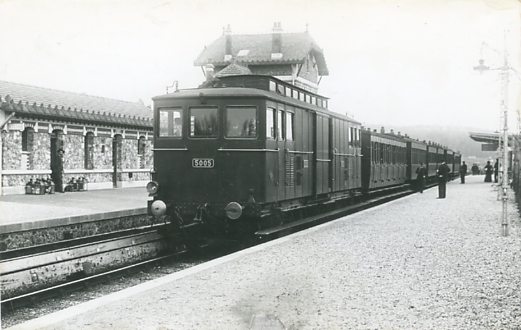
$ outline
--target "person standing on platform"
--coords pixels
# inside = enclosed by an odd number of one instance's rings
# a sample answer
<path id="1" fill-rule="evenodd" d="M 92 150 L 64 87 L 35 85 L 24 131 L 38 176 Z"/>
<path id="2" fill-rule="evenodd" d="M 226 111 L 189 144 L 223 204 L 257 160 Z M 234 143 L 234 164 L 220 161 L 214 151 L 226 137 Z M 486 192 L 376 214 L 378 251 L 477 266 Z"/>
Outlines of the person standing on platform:
<path id="1" fill-rule="evenodd" d="M 63 187 L 63 172 L 64 174 L 63 164 L 64 150 L 60 148 L 57 152 L 57 155 L 52 171 L 53 180 L 55 184 L 55 191 L 63 193 L 64 192 Z"/>
<path id="2" fill-rule="evenodd" d="M 446 197 L 446 184 L 448 180 L 448 175 L 450 171 L 450 169 L 445 162 L 446 161 L 442 161 L 442 163 L 439 167 L 437 171 L 438 183 L 439 181 L 438 188 L 439 194 L 438 198 L 441 199 Z"/>
<path id="3" fill-rule="evenodd" d="M 487 165 L 484 167 L 485 171 L 485 178 L 484 182 L 492 182 L 492 179 L 493 167 L 490 163 L 490 161 L 487 161 Z"/>
<path id="4" fill-rule="evenodd" d="M 465 182 L 465 178 L 467 171 L 467 164 L 466 166 L 465 162 L 464 160 L 460 168 L 460 172 L 461 184 L 464 184 Z"/>
<path id="5" fill-rule="evenodd" d="M 479 168 L 477 164 L 473 164 L 472 169 L 471 167 L 472 175 L 479 175 Z"/>
<path id="6" fill-rule="evenodd" d="M 425 181 L 426 174 L 426 170 L 423 163 L 421 163 L 419 168 L 416 169 L 417 179 L 416 184 L 417 182 L 417 189 L 421 192 L 419 193 L 423 193 Z"/>
<path id="7" fill-rule="evenodd" d="M 498 183 L 499 166 L 499 161 L 497 158 L 496 161 L 494 165 L 494 182 L 497 183 Z"/>

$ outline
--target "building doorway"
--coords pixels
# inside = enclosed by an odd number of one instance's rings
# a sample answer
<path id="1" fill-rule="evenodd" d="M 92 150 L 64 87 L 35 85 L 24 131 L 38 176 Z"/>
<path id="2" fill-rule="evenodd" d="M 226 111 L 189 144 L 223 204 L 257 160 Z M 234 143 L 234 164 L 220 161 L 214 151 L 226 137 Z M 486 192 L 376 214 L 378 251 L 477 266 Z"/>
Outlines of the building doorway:
<path id="1" fill-rule="evenodd" d="M 64 159 L 64 151 L 63 130 L 54 130 L 51 135 L 51 171 L 51 176 L 52 180 L 55 184 L 55 190 L 58 192 L 63 192 L 63 177 L 64 167 L 63 163 Z"/>

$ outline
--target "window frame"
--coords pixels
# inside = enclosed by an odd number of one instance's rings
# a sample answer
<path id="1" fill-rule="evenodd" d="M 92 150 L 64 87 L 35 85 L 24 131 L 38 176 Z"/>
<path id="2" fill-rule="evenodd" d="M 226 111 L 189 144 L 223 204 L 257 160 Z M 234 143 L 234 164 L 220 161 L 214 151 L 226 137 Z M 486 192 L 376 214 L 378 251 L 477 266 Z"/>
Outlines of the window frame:
<path id="1" fill-rule="evenodd" d="M 286 141 L 294 142 L 295 140 L 295 133 L 294 135 L 295 129 L 294 131 L 295 126 L 294 124 L 295 118 L 294 120 L 295 115 L 293 111 L 285 111 L 285 118 L 284 122 L 285 128 L 285 132 L 284 137 Z M 288 127 L 292 128 L 291 129 L 291 138 L 288 138 Z M 288 125 L 288 117 L 290 117 L 291 123 L 291 125 Z"/>
<path id="2" fill-rule="evenodd" d="M 223 111 L 224 127 L 223 131 L 223 135 L 225 139 L 238 140 L 236 139 L 245 140 L 243 139 L 251 140 L 255 140 L 259 138 L 259 128 L 258 130 L 259 122 L 259 110 L 257 106 L 253 105 L 229 105 L 224 107 Z M 228 110 L 234 108 L 238 109 L 239 108 L 250 108 L 255 110 L 255 136 L 228 136 Z"/>
<path id="3" fill-rule="evenodd" d="M 183 137 L 184 127 L 184 123 L 183 116 L 184 112 L 182 107 L 160 107 L 158 109 L 157 130 L 156 137 L 160 139 L 167 139 L 171 138 L 176 139 L 180 139 Z M 181 135 L 174 135 L 175 121 L 175 112 L 179 112 L 181 120 Z M 167 122 L 167 135 L 161 135 L 162 129 L 161 113 L 165 113 L 165 111 L 168 115 Z"/>
<path id="4" fill-rule="evenodd" d="M 211 105 L 207 106 L 196 105 L 188 107 L 187 112 L 187 119 L 189 126 L 188 124 L 187 134 L 188 138 L 192 140 L 203 139 L 203 140 L 210 139 L 214 140 L 219 138 L 221 133 L 222 129 L 220 122 L 220 118 L 219 114 L 220 108 L 217 106 Z M 193 136 L 192 133 L 192 120 L 191 116 L 192 112 L 195 109 L 215 109 L 216 113 L 216 123 L 217 131 L 215 135 L 207 136 Z M 195 126 L 194 129 L 195 131 Z"/>
<path id="5" fill-rule="evenodd" d="M 277 140 L 277 125 L 276 121 L 277 115 L 277 109 L 268 106 L 267 108 L 266 106 L 266 126 L 265 124 L 266 139 L 273 140 Z M 268 118 L 270 117 L 267 112 L 271 112 L 271 117 L 272 123 L 271 121 L 272 126 L 270 132 L 269 136 L 268 134 L 268 128 L 269 130 L 268 123 Z"/>

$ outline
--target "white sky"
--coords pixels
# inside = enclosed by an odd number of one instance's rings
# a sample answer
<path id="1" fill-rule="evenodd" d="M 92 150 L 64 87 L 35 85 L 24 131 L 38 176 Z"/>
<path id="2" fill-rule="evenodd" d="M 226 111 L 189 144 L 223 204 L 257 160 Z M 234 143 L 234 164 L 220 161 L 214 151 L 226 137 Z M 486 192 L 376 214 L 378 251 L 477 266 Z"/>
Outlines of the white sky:
<path id="1" fill-rule="evenodd" d="M 441 125 L 471 127 L 492 131 L 499 128 L 501 93 L 500 71 L 489 71 L 481 75 L 473 70 L 481 56 L 485 59 L 485 64 L 496 68 L 502 65 L 506 39 L 509 64 L 520 73 L 511 71 L 508 96 L 510 127 L 516 129 L 521 81 L 520 49 L 521 35 L 520 3 L 516 0 L 321 0 L 314 1 L 296 0 L 182 0 L 83 0 L 2 0 L 0 4 L 0 80 L 131 101 L 143 100 L 148 106 L 153 96 L 165 93 L 166 86 L 178 79 L 181 88 L 197 87 L 204 79 L 201 69 L 192 65 L 202 49 L 220 36 L 225 25 L 230 24 L 234 33 L 270 33 L 274 22 L 281 22 L 284 32 L 303 32 L 308 24 L 311 35 L 324 51 L 330 75 L 322 78 L 319 93 L 331 98 L 330 109 L 344 113 L 348 112 L 362 123 L 383 125 L 390 128 L 394 125 Z"/>

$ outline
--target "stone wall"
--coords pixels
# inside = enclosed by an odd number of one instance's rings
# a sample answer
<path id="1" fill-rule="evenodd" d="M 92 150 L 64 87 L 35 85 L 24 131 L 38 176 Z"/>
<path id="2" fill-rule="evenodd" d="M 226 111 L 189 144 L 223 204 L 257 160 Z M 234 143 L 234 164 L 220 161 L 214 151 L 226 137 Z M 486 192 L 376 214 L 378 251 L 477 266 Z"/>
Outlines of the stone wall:
<path id="1" fill-rule="evenodd" d="M 28 144 L 26 152 L 22 150 L 23 122 L 18 121 L 2 130 L 2 165 L 3 171 L 1 183 L 5 193 L 22 193 L 22 188 L 31 179 L 46 178 L 50 175 L 51 167 L 51 135 L 48 131 L 50 126 L 44 123 L 39 123 L 40 127 L 27 137 Z M 99 135 L 93 137 L 92 169 L 85 169 L 85 133 L 77 129 L 64 130 L 62 137 L 64 153 L 63 166 L 65 172 L 63 183 L 69 182 L 72 178 L 85 177 L 89 183 L 102 183 L 97 187 L 108 187 L 103 183 L 113 183 L 113 140 L 110 136 L 111 128 L 98 128 Z M 143 156 L 138 154 L 138 136 L 146 136 L 134 132 L 121 140 L 121 159 L 118 165 L 119 172 L 117 181 L 148 181 L 150 177 L 149 172 L 132 172 L 137 169 L 150 169 L 153 165 L 152 139 L 145 140 L 145 147 Z M 27 168 L 21 163 L 27 159 Z M 127 173 L 121 173 L 122 170 L 132 173 L 132 177 Z"/>
<path id="2" fill-rule="evenodd" d="M 34 133 L 32 152 L 30 155 L 31 162 L 30 160 L 31 167 L 28 169 L 35 170 L 45 170 L 50 169 L 50 134 L 46 133 Z"/>
<path id="3" fill-rule="evenodd" d="M 80 135 L 63 135 L 63 148 L 65 152 L 63 158 L 63 169 L 84 169 L 84 159 L 85 155 L 84 146 L 84 137 Z"/>
<path id="4" fill-rule="evenodd" d="M 108 169 L 112 168 L 112 138 L 108 137 L 94 137 L 94 160 L 93 164 L 95 169 Z"/>
<path id="5" fill-rule="evenodd" d="M 2 131 L 2 166 L 3 170 L 15 170 L 21 168 L 22 137 L 21 131 Z"/>

